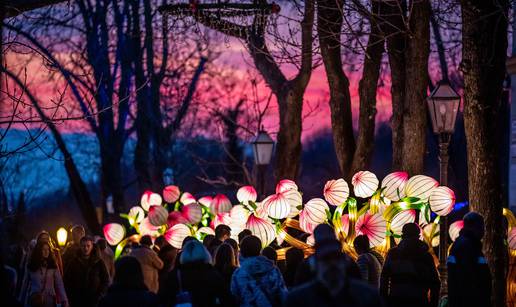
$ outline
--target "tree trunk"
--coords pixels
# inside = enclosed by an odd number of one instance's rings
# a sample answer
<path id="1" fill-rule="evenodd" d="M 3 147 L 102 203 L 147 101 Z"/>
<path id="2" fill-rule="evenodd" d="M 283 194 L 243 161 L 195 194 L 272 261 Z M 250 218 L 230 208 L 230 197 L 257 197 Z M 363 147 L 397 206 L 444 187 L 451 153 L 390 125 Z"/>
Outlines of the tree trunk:
<path id="1" fill-rule="evenodd" d="M 409 37 L 407 41 L 407 47 L 405 59 L 406 63 L 405 70 L 405 86 L 403 130 L 403 154 L 401 168 L 406 171 L 411 175 L 422 173 L 424 168 L 424 159 L 426 147 L 426 135 L 427 113 L 426 101 L 428 82 L 428 61 L 430 42 L 430 36 L 429 21 L 431 9 L 430 4 L 428 0 L 420 0 L 411 2 L 409 25 Z"/>
<path id="2" fill-rule="evenodd" d="M 461 67 L 464 77 L 464 116 L 467 145 L 469 197 L 471 210 L 478 212 L 484 216 L 485 222 L 484 252 L 486 256 L 491 270 L 493 283 L 492 300 L 494 306 L 498 307 L 505 306 L 506 288 L 507 248 L 504 243 L 507 233 L 502 212 L 504 205 L 499 165 L 498 166 L 499 152 L 495 136 L 504 117 L 500 112 L 501 108 L 502 86 L 505 73 L 505 64 L 507 48 L 508 6 L 508 1 L 479 0 L 475 1 L 462 0 L 462 62 Z"/>

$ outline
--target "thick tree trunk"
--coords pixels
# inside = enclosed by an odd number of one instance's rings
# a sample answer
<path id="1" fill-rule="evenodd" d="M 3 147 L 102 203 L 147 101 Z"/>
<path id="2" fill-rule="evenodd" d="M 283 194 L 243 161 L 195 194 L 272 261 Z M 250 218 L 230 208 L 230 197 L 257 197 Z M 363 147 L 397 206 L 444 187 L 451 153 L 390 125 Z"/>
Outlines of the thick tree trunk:
<path id="1" fill-rule="evenodd" d="M 428 61 L 430 42 L 430 35 L 429 20 L 431 11 L 430 2 L 427 0 L 419 0 L 411 2 L 409 28 L 409 37 L 407 41 L 407 47 L 405 60 L 407 64 L 405 67 L 405 86 L 403 132 L 403 158 L 401 168 L 406 171 L 411 175 L 422 173 L 424 168 L 424 159 L 426 147 L 426 135 L 427 113 L 426 101 L 428 84 Z"/>
<path id="2" fill-rule="evenodd" d="M 499 151 L 495 136 L 504 117 L 500 112 L 501 108 L 502 86 L 505 73 L 505 62 L 507 53 L 508 1 L 481 0 L 473 1 L 462 0 L 462 69 L 464 77 L 464 118 L 467 143 L 469 198 L 471 209 L 483 215 L 485 219 L 484 251 L 490 267 L 493 279 L 492 303 L 497 307 L 505 306 L 506 288 L 507 248 L 504 243 L 507 233 L 502 212 L 504 204 L 499 165 Z"/>

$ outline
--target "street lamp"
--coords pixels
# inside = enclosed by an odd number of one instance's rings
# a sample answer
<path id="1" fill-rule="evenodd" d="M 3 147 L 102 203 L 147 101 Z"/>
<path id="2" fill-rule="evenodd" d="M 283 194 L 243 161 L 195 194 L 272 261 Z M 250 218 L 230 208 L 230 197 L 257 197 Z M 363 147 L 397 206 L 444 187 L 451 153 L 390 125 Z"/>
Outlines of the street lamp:
<path id="1" fill-rule="evenodd" d="M 258 191 L 261 196 L 265 195 L 264 194 L 265 186 L 265 172 L 272 159 L 272 155 L 274 146 L 274 142 L 267 132 L 263 130 L 263 126 L 262 128 L 252 142 L 254 159 L 257 168 L 258 186 Z"/>
<path id="2" fill-rule="evenodd" d="M 56 235 L 58 244 L 61 248 L 65 246 L 67 241 L 68 233 L 68 232 L 64 227 L 60 227 L 57 231 Z"/>
<path id="3" fill-rule="evenodd" d="M 457 92 L 453 89 L 447 80 L 440 81 L 427 99 L 428 107 L 432 123 L 433 131 L 439 138 L 440 183 L 446 186 L 448 183 L 448 164 L 449 158 L 448 149 L 451 137 L 455 129 L 455 125 L 460 102 L 460 97 Z M 440 226 L 440 234 L 439 255 L 441 283 L 441 296 L 447 295 L 447 269 L 446 265 L 448 244 L 447 236 L 448 220 L 446 216 L 442 216 Z"/>

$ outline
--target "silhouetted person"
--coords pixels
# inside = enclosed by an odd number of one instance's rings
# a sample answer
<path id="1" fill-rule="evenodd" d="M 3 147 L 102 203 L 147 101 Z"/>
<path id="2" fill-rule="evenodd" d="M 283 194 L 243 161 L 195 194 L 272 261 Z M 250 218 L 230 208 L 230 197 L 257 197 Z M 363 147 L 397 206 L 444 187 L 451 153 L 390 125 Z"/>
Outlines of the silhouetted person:
<path id="1" fill-rule="evenodd" d="M 484 235 L 484 220 L 482 216 L 475 212 L 470 212 L 463 217 L 464 227 L 460 232 L 459 236 L 453 244 L 447 261 L 448 271 L 448 298 L 450 307 L 474 306 L 491 306 L 491 276 L 487 262 L 482 251 L 482 239 Z"/>
<path id="2" fill-rule="evenodd" d="M 237 267 L 236 259 L 234 251 L 231 245 L 227 244 L 228 243 L 224 243 L 218 247 L 215 254 L 214 262 L 214 266 L 216 270 L 220 273 L 224 280 L 228 289 L 230 288 L 232 276 Z"/>
<path id="3" fill-rule="evenodd" d="M 149 291 L 145 285 L 141 266 L 138 260 L 131 256 L 124 256 L 115 263 L 116 272 L 114 276 L 113 283 L 110 287 L 106 296 L 100 302 L 99 307 L 149 307 L 160 306 L 159 296 Z"/>
<path id="4" fill-rule="evenodd" d="M 0 242 L 0 302 L 2 302 L 2 305 L 15 307 L 19 307 L 24 306 L 15 297 L 17 278 L 16 270 L 10 267 L 5 264 L 5 255 L 4 250 L 2 242 Z"/>
<path id="5" fill-rule="evenodd" d="M 228 288 L 226 287 L 222 276 L 215 270 L 211 264 L 211 256 L 205 247 L 198 240 L 187 242 L 183 248 L 180 258 L 180 266 L 175 268 L 169 275 L 167 279 L 167 285 L 162 288 L 160 294 L 164 306 L 174 306 L 180 303 L 186 304 L 191 303 L 193 307 L 202 306 L 233 306 L 233 300 Z"/>
<path id="6" fill-rule="evenodd" d="M 93 237 L 85 236 L 80 239 L 80 248 L 75 257 L 71 258 L 69 264 L 65 266 L 64 282 L 70 305 L 73 307 L 82 306 L 86 307 L 93 306 L 97 306 L 101 298 L 106 294 L 109 282 L 109 277 L 105 265 L 99 257 L 97 249 L 93 242 Z"/>
<path id="7" fill-rule="evenodd" d="M 142 267 L 142 271 L 144 278 L 145 285 L 147 286 L 148 290 L 154 293 L 157 293 L 159 289 L 159 272 L 163 267 L 163 263 L 154 250 L 151 249 L 152 244 L 152 240 L 150 236 L 146 235 L 141 237 L 140 242 L 140 246 L 136 248 L 131 251 L 130 255 L 136 258 L 140 263 Z"/>
<path id="8" fill-rule="evenodd" d="M 252 233 L 249 229 L 245 229 L 241 231 L 238 235 L 238 241 L 239 245 L 240 245 L 243 239 L 248 236 L 252 235 Z"/>
<path id="9" fill-rule="evenodd" d="M 257 307 L 268 306 L 277 306 L 281 304 L 287 292 L 282 276 L 278 268 L 268 259 L 260 255 L 261 247 L 261 240 L 257 237 L 252 235 L 244 238 L 240 246 L 242 259 L 241 267 L 236 270 L 233 275 L 231 285 L 231 291 L 240 306 L 253 306 Z"/>
<path id="10" fill-rule="evenodd" d="M 154 241 L 153 249 L 158 255 L 160 251 L 163 247 L 169 245 L 164 236 L 158 236 Z"/>
<path id="11" fill-rule="evenodd" d="M 208 249 L 211 243 L 215 238 L 215 236 L 210 234 L 207 234 L 204 238 L 202 242 L 204 246 Z"/>
<path id="12" fill-rule="evenodd" d="M 215 229 L 215 238 L 211 241 L 209 246 L 208 249 L 211 255 L 214 256 L 217 248 L 219 246 L 227 239 L 230 238 L 231 232 L 231 228 L 228 226 L 223 224 L 219 224 Z"/>
<path id="13" fill-rule="evenodd" d="M 112 250 L 108 247 L 107 242 L 105 239 L 101 238 L 96 243 L 98 247 L 99 251 L 99 256 L 104 263 L 109 276 L 110 284 L 113 279 L 113 278 L 115 271 L 114 258 L 114 254 Z"/>
<path id="14" fill-rule="evenodd" d="M 80 240 L 85 236 L 85 230 L 83 226 L 81 225 L 76 225 L 72 227 L 71 233 L 72 241 L 68 243 L 63 253 L 62 259 L 63 265 L 63 269 L 66 270 L 66 266 L 69 264 L 71 259 L 75 258 L 81 248 L 80 244 Z"/>
<path id="15" fill-rule="evenodd" d="M 410 306 L 429 306 L 433 307 L 437 306 L 439 298 L 440 282 L 433 258 L 429 252 L 429 248 L 427 244 L 419 240 L 420 233 L 420 229 L 418 225 L 414 223 L 408 223 L 403 226 L 402 233 L 402 239 L 399 245 L 389 250 L 385 262 L 381 275 L 380 288 L 380 293 L 385 299 L 388 305 L 397 307 Z"/>
<path id="16" fill-rule="evenodd" d="M 377 289 L 379 288 L 380 279 L 380 275 L 382 268 L 384 259 L 381 255 L 373 251 L 370 247 L 369 240 L 366 235 L 358 235 L 354 240 L 353 244 L 358 255 L 359 255 L 356 262 L 359 268 L 361 276 L 361 279 L 368 283 L 370 285 Z"/>
<path id="17" fill-rule="evenodd" d="M 285 306 L 290 307 L 318 306 L 323 307 L 329 306 L 356 307 L 362 307 L 369 306 L 373 307 L 382 306 L 381 300 L 377 291 L 359 279 L 350 278 L 348 267 L 350 263 L 346 255 L 341 252 L 341 243 L 330 236 L 328 237 L 319 239 L 315 246 L 315 256 L 314 254 L 316 276 L 314 280 L 299 286 L 290 291 L 287 297 Z"/>
<path id="18" fill-rule="evenodd" d="M 298 269 L 304 258 L 304 254 L 302 250 L 292 247 L 286 251 L 285 259 L 286 263 L 286 267 L 283 275 L 285 283 L 288 288 L 295 286 L 295 279 L 296 273 Z"/>
<path id="19" fill-rule="evenodd" d="M 233 249 L 234 252 L 237 265 L 238 265 L 239 249 L 239 245 L 237 241 L 231 238 L 228 238 L 223 242 L 229 244 Z"/>
<path id="20" fill-rule="evenodd" d="M 172 271 L 175 265 L 178 254 L 178 249 L 168 244 L 161 248 L 158 254 L 158 257 L 162 260 L 163 264 L 163 268 L 159 271 L 160 286 L 168 274 L 168 273 Z"/>
<path id="21" fill-rule="evenodd" d="M 273 248 L 269 246 L 267 246 L 261 251 L 261 255 L 265 257 L 271 261 L 274 265 L 277 265 L 277 260 L 278 256 L 276 250 Z"/>

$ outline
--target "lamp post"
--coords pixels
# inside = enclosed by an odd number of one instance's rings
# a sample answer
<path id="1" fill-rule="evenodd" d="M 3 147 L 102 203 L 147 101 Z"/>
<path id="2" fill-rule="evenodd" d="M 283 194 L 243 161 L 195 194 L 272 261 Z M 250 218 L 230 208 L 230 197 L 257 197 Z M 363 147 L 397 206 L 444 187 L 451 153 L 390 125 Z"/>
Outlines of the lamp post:
<path id="1" fill-rule="evenodd" d="M 440 81 L 427 99 L 428 107 L 432 123 L 433 131 L 439 137 L 440 185 L 448 185 L 448 164 L 449 158 L 448 149 L 451 137 L 455 129 L 455 125 L 460 102 L 460 97 L 457 92 L 453 89 L 447 80 Z M 447 294 L 448 290 L 447 285 L 447 269 L 446 265 L 448 244 L 448 220 L 446 216 L 442 216 L 440 225 L 439 262 L 439 269 L 441 280 L 441 297 Z"/>
<path id="2" fill-rule="evenodd" d="M 257 168 L 257 174 L 258 192 L 260 196 L 263 196 L 265 192 L 265 172 L 272 159 L 272 155 L 274 147 L 274 142 L 267 132 L 263 130 L 263 126 L 262 128 L 252 142 L 255 165 Z"/>

